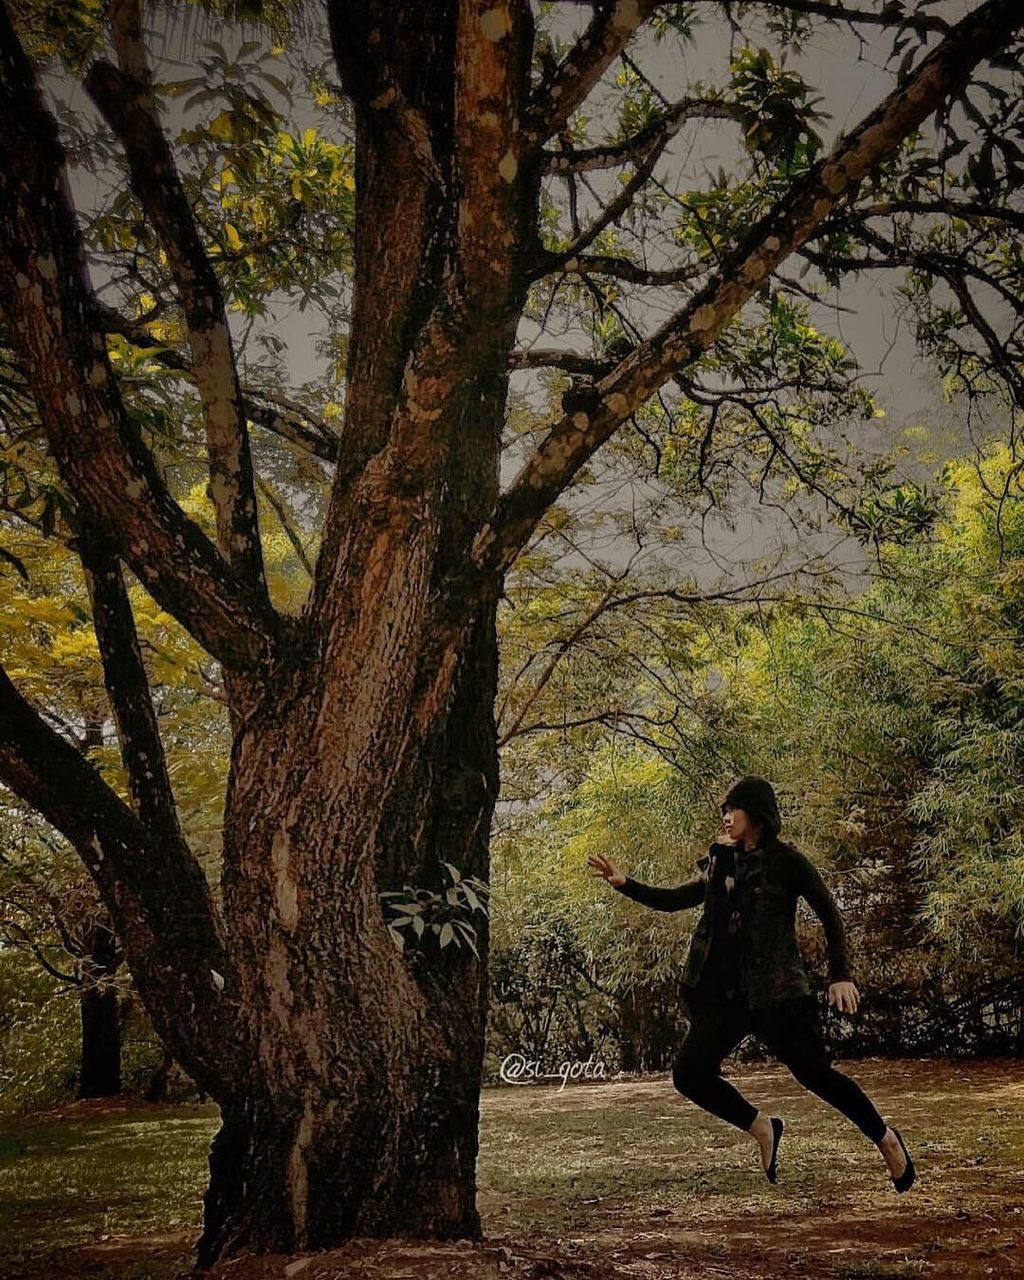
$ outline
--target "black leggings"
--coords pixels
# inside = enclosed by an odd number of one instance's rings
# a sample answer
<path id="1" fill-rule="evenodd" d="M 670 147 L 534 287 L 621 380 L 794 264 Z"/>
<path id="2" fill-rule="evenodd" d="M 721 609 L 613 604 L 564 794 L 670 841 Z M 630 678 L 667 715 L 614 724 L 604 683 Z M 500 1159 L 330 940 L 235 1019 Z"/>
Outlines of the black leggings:
<path id="1" fill-rule="evenodd" d="M 872 1142 L 879 1142 L 887 1126 L 872 1102 L 856 1082 L 832 1067 L 824 1041 L 815 997 L 810 995 L 751 1010 L 743 999 L 696 998 L 691 1004 L 691 1024 L 675 1060 L 672 1076 L 674 1087 L 705 1110 L 746 1131 L 759 1111 L 721 1076 L 723 1060 L 750 1031 L 789 1069 L 798 1082 L 847 1116 Z"/>

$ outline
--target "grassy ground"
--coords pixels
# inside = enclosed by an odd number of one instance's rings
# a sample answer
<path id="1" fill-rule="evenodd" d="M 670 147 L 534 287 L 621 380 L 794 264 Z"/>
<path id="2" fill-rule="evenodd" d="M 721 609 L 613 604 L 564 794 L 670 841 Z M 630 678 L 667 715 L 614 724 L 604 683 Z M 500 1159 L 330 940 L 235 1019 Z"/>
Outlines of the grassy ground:
<path id="1" fill-rule="evenodd" d="M 847 1065 L 904 1135 L 918 1162 L 919 1182 L 906 1197 L 894 1193 L 879 1153 L 850 1125 L 773 1066 L 737 1066 L 729 1074 L 756 1104 L 787 1119 L 776 1187 L 762 1178 L 753 1142 L 679 1098 L 666 1077 L 557 1087 L 511 1087 L 484 1091 L 479 1200 L 488 1238 L 485 1245 L 385 1245 L 356 1241 L 340 1251 L 299 1260 L 236 1261 L 219 1269 L 224 1276 L 325 1280 L 329 1277 L 449 1278 L 465 1280 L 552 1276 L 576 1280 L 687 1280 L 696 1276 L 759 1280 L 798 1276 L 814 1280 L 865 1280 L 869 1277 L 1024 1276 L 1024 1078 L 1019 1063 L 898 1062 L 872 1060 Z M 0 1128 L 0 1275 L 15 1280 L 88 1276 L 104 1280 L 174 1280 L 186 1274 L 199 1225 L 208 1141 L 218 1122 L 212 1106 L 163 1107 L 109 1103 L 78 1105 Z"/>

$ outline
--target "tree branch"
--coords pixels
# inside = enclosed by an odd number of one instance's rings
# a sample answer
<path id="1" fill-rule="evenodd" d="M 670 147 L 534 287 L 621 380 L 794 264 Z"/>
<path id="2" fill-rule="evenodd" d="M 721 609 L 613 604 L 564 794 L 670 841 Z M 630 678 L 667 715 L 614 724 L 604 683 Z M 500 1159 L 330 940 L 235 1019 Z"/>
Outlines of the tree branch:
<path id="1" fill-rule="evenodd" d="M 160 1034 L 186 1068 L 221 1098 L 230 1089 L 233 1057 L 223 1049 L 243 1036 L 233 1011 L 239 984 L 224 943 L 219 918 L 203 871 L 185 844 L 171 832 L 158 837 L 148 831 L 81 754 L 43 721 L 0 668 L 0 779 L 66 837 L 82 858 L 106 905 L 125 950 L 136 983 Z"/>
<path id="2" fill-rule="evenodd" d="M 533 348 L 526 350 L 514 350 L 510 354 L 507 368 L 511 371 L 549 367 L 559 368 L 567 372 L 597 377 L 609 370 L 608 362 L 568 350 L 544 348 Z"/>
<path id="3" fill-rule="evenodd" d="M 525 273 L 528 280 L 535 280 L 560 269 L 578 269 L 580 255 L 600 234 L 609 224 L 619 218 L 630 206 L 636 194 L 649 178 L 672 135 L 658 135 L 645 156 L 637 164 L 634 172 L 618 193 L 584 231 L 578 235 L 568 247 L 556 252 L 548 251 L 539 255 L 535 263 Z M 613 259 L 605 261 L 623 261 Z"/>
<path id="4" fill-rule="evenodd" d="M 247 420 L 289 441 L 304 452 L 332 465 L 336 462 L 339 440 L 323 420 L 306 408 L 275 392 L 260 388 L 243 385 L 241 389 L 243 410 Z M 153 360 L 166 368 L 181 372 L 185 377 L 194 378 L 191 362 L 177 350 L 160 342 L 145 327 L 146 321 L 126 318 L 116 308 L 97 299 L 95 303 L 96 323 L 107 333 L 116 333 L 141 350 L 149 351 Z"/>
<path id="5" fill-rule="evenodd" d="M 525 464 L 475 542 L 472 559 L 480 575 L 500 574 L 511 564 L 545 510 L 569 484 L 581 466 L 660 385 L 710 347 L 733 316 L 789 254 L 802 245 L 840 202 L 850 198 L 865 175 L 963 83 L 981 60 L 1002 50 L 1024 24 L 1024 11 L 1012 0 L 987 0 L 961 21 L 921 64 L 905 85 L 895 90 L 802 179 L 724 257 L 717 272 L 689 303 L 594 386 L 592 402 L 559 421 Z"/>
<path id="6" fill-rule="evenodd" d="M 474 311 L 498 304 L 507 294 L 510 270 L 515 256 L 503 251 L 496 254 L 495 244 L 514 245 L 520 232 L 511 197 L 521 158 L 517 153 L 523 143 L 517 114 L 529 87 L 529 53 L 533 38 L 533 21 L 529 4 L 471 0 L 461 0 L 455 5 L 456 23 L 454 56 L 453 169 L 457 173 L 455 221 L 460 292 Z"/>
<path id="7" fill-rule="evenodd" d="M 703 275 L 710 269 L 707 263 L 696 263 L 664 268 L 645 268 L 627 259 L 606 255 L 595 254 L 589 255 L 575 253 L 570 249 L 545 256 L 531 274 L 534 279 L 561 270 L 567 273 L 606 275 L 632 283 L 657 287 L 688 282 Z M 619 208 L 611 217 L 617 216 L 621 212 Z M 588 230 L 586 238 L 593 239 Z"/>
<path id="8" fill-rule="evenodd" d="M 315 568 L 298 533 L 293 527 L 289 514 L 284 504 L 272 487 L 260 477 L 256 477 L 260 491 L 275 512 L 285 534 L 308 577 L 312 579 L 315 574 Z"/>
<path id="9" fill-rule="evenodd" d="M 982 202 L 964 201 L 936 197 L 928 200 L 902 198 L 879 201 L 857 208 L 857 215 L 862 218 L 891 216 L 903 213 L 946 215 L 961 218 L 967 221 L 976 219 L 1002 222 L 1024 232 L 1024 212 L 1006 207 L 999 207 Z"/>
<path id="10" fill-rule="evenodd" d="M 117 554 L 98 531 L 85 524 L 75 539 L 91 603 L 94 628 L 102 662 L 104 678 L 116 724 L 122 760 L 126 771 L 134 810 L 146 831 L 178 840 L 182 838 L 175 801 L 128 594 Z"/>
<path id="11" fill-rule="evenodd" d="M 0 194 L 0 297 L 12 342 L 28 372 L 39 415 L 63 481 L 75 499 L 86 506 L 155 599 L 227 667 L 246 667 L 267 653 L 278 621 L 238 578 L 195 523 L 188 519 L 171 497 L 122 402 L 110 364 L 103 335 L 95 327 L 93 293 L 70 198 L 63 152 L 54 119 L 43 101 L 30 64 L 10 24 L 6 9 L 0 8 Z"/>
<path id="12" fill-rule="evenodd" d="M 723 101 L 710 98 L 685 98 L 654 116 L 644 127 L 625 140 L 578 150 L 563 143 L 560 152 L 544 151 L 544 173 L 562 175 L 610 168 L 633 161 L 649 146 L 662 139 L 666 141 L 676 134 L 686 121 L 700 119 L 736 119 L 737 108 Z"/>
<path id="13" fill-rule="evenodd" d="M 604 72 L 657 7 L 657 0 L 595 0 L 593 17 L 584 32 L 565 58 L 547 73 L 531 95 L 522 126 L 523 136 L 528 145 L 539 146 L 561 129 L 599 81 Z"/>
<path id="14" fill-rule="evenodd" d="M 430 184 L 444 185 L 444 178 L 435 153 L 427 114 L 410 101 L 384 55 L 382 37 L 386 19 L 366 0 L 328 0 L 328 13 L 332 52 L 343 86 L 368 129 L 377 134 L 388 132 L 402 139 L 415 163 Z"/>
<path id="15" fill-rule="evenodd" d="M 39 944 L 34 940 L 29 932 L 18 921 L 7 919 L 0 926 L 3 930 L 10 929 L 16 930 L 22 942 L 17 942 L 7 939 L 4 945 L 12 947 L 23 947 L 31 952 L 39 965 L 52 977 L 71 986 L 81 986 L 81 980 L 77 975 L 64 973 L 56 968 L 45 956 Z"/>
<path id="16" fill-rule="evenodd" d="M 1018 408 L 1024 409 L 1024 380 L 1018 367 L 998 338 L 990 323 L 981 311 L 970 290 L 963 271 L 958 271 L 954 268 L 940 273 L 950 286 L 959 301 L 965 317 L 981 338 L 988 350 L 994 366 L 998 369 L 1006 382 L 1014 402 Z"/>
<path id="17" fill-rule="evenodd" d="M 828 0 L 752 0 L 760 7 L 776 9 L 794 13 L 825 17 L 834 21 L 843 21 L 853 25 L 873 25 L 890 28 L 904 28 L 924 34 L 935 33 L 944 35 L 950 31 L 950 24 L 940 17 L 922 14 L 906 14 L 886 3 L 880 11 L 858 9 Z"/>
<path id="18" fill-rule="evenodd" d="M 92 64 L 83 85 L 124 147 L 132 188 L 157 233 L 179 293 L 206 430 L 210 483 L 220 551 L 261 604 L 268 605 L 248 435 L 234 352 L 222 290 L 202 242 L 192 208 L 177 171 L 174 156 L 160 123 L 140 38 L 125 31 L 125 17 L 137 27 L 137 0 L 119 0 L 112 17 L 126 63 L 120 70 L 103 59 Z"/>

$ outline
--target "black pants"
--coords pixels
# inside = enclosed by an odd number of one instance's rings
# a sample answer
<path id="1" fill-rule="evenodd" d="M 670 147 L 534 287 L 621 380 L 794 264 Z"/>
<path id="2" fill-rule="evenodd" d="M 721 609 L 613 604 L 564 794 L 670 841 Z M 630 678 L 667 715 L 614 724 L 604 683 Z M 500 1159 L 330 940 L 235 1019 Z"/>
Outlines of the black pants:
<path id="1" fill-rule="evenodd" d="M 815 997 L 810 995 L 751 1010 L 742 998 L 708 997 L 696 993 L 690 1002 L 691 1024 L 674 1062 L 673 1086 L 705 1110 L 746 1131 L 759 1112 L 721 1074 L 722 1061 L 751 1031 L 791 1072 L 798 1082 L 847 1116 L 871 1141 L 878 1143 L 887 1126 L 872 1102 L 856 1082 L 832 1067 L 824 1041 Z"/>

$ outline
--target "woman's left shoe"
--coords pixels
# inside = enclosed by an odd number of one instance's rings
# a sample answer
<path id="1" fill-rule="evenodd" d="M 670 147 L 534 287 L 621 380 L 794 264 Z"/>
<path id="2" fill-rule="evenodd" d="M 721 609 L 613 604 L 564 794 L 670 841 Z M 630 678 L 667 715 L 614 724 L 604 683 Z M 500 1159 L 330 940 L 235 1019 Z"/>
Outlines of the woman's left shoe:
<path id="1" fill-rule="evenodd" d="M 784 1128 L 784 1121 L 778 1117 L 771 1117 L 771 1123 L 773 1130 L 773 1142 L 770 1163 L 765 1169 L 766 1176 L 771 1183 L 777 1183 L 777 1155 L 779 1144 Z"/>
<path id="2" fill-rule="evenodd" d="M 909 1190 L 916 1178 L 916 1171 L 913 1161 L 898 1129 L 892 1126 L 892 1131 L 899 1143 L 905 1157 L 906 1163 L 904 1171 L 898 1176 L 892 1177 L 892 1181 L 897 1192 L 905 1192 Z"/>

